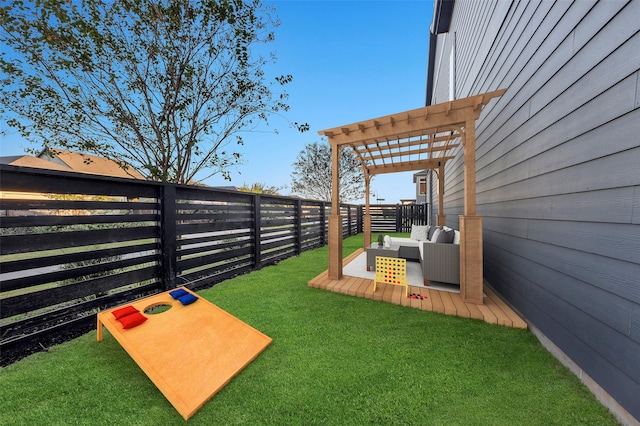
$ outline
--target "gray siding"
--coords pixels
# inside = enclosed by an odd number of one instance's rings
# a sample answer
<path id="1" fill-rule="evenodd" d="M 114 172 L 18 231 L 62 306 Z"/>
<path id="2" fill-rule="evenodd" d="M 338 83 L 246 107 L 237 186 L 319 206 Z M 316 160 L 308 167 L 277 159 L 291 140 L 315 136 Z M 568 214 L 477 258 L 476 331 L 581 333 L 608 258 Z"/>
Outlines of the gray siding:
<path id="1" fill-rule="evenodd" d="M 449 34 L 438 35 L 433 104 L 448 100 L 450 53 L 455 38 L 456 99 L 506 87 L 505 95 L 486 106 L 477 125 L 477 213 L 484 217 L 484 274 L 490 284 L 636 418 L 640 417 L 640 222 L 640 1 L 510 2 L 456 0 Z M 445 212 L 450 226 L 458 227 L 458 215 L 463 214 L 463 157 L 461 151 L 445 170 Z"/>

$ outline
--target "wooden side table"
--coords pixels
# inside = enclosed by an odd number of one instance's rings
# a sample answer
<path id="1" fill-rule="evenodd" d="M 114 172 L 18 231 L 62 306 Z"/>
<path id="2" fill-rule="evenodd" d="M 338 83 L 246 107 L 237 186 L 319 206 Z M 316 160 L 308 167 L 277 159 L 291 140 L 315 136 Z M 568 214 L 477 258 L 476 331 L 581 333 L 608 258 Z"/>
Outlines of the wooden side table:
<path id="1" fill-rule="evenodd" d="M 383 246 L 384 247 L 379 247 L 377 242 L 374 243 L 366 249 L 367 257 L 367 261 L 366 263 L 367 267 L 367 271 L 371 271 L 371 267 L 375 272 L 376 257 L 379 256 L 394 258 L 399 258 L 399 246 L 392 246 L 387 248 Z"/>

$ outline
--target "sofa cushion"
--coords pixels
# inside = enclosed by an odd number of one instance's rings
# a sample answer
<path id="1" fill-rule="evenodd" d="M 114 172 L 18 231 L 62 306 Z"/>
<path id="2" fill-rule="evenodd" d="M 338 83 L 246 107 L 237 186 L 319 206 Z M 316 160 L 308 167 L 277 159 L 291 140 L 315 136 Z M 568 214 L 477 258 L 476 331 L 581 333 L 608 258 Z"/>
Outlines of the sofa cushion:
<path id="1" fill-rule="evenodd" d="M 417 247 L 420 245 L 420 241 L 414 240 L 409 238 L 397 237 L 390 237 L 392 246 L 406 246 Z"/>
<path id="2" fill-rule="evenodd" d="M 428 240 L 428 237 L 429 225 L 422 226 L 416 225 L 412 225 L 411 235 L 410 239 L 420 241 Z"/>
<path id="3" fill-rule="evenodd" d="M 440 226 L 431 226 L 428 231 L 428 237 L 427 239 L 431 241 L 434 233 L 435 233 L 435 231 L 443 228 Z"/>
<path id="4" fill-rule="evenodd" d="M 455 235 L 455 231 L 453 229 L 447 228 L 443 228 L 437 235 L 437 236 L 434 242 L 439 243 L 452 244 L 454 240 Z M 434 232 L 434 236 L 436 235 Z"/>

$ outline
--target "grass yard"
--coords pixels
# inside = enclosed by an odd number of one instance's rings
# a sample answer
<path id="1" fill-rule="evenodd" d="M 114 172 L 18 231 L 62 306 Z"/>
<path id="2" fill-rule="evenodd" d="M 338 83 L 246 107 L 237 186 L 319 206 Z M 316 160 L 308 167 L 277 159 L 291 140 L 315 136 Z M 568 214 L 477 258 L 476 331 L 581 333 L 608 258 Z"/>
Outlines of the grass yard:
<path id="1" fill-rule="evenodd" d="M 278 425 L 555 425 L 616 424 L 615 420 L 576 377 L 558 363 L 528 331 L 486 324 L 479 321 L 452 317 L 309 288 L 307 282 L 327 268 L 327 251 L 325 247 L 218 285 L 199 294 L 272 338 L 274 343 L 190 419 L 189 425 L 273 424 Z M 105 330 L 104 342 L 96 342 L 94 332 L 25 359 L 0 370 L 0 425 L 165 425 L 186 423 L 122 348 Z M 344 240 L 344 256 L 362 246 L 362 234 Z"/>

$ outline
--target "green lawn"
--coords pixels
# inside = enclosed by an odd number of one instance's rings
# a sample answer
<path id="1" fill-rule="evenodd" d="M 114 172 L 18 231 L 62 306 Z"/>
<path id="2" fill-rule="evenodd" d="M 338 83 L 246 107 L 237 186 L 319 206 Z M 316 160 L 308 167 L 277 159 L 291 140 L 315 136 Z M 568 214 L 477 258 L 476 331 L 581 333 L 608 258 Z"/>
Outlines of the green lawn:
<path id="1" fill-rule="evenodd" d="M 617 424 L 613 418 L 576 378 L 553 358 L 530 332 L 332 293 L 307 287 L 307 281 L 327 268 L 326 246 L 203 291 L 199 294 L 271 337 L 273 344 L 189 420 L 190 425 L 272 424 L 277 425 L 402 425 L 488 425 Z M 0 425 L 165 425 L 186 423 L 105 329 L 104 341 L 97 343 L 93 332 L 0 370 Z M 344 256 L 362 245 L 362 235 L 345 240 Z"/>

